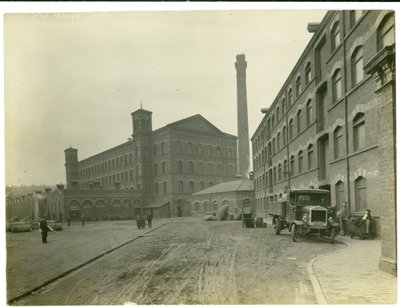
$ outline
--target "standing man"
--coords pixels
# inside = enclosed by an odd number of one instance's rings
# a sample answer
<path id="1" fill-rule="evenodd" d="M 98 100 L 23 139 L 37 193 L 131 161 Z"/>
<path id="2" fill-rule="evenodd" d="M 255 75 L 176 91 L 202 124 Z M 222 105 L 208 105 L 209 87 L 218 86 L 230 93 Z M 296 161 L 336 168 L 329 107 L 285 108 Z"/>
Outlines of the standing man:
<path id="1" fill-rule="evenodd" d="M 85 221 L 85 217 L 82 213 L 81 220 L 82 218 L 82 227 L 84 227 Z"/>
<path id="2" fill-rule="evenodd" d="M 349 214 L 349 212 L 347 202 L 343 202 L 342 204 L 342 208 L 337 212 L 337 217 L 339 220 L 340 227 L 342 234 L 342 235 L 346 236 L 348 232 L 347 229 L 347 221 Z"/>
<path id="3" fill-rule="evenodd" d="M 367 209 L 366 208 L 365 213 L 362 219 L 365 221 L 366 229 L 365 229 L 367 237 L 370 238 L 372 238 L 371 228 L 372 224 L 372 216 L 369 209 Z"/>
<path id="4" fill-rule="evenodd" d="M 150 214 L 147 215 L 148 228 L 152 228 L 152 215 Z"/>
<path id="5" fill-rule="evenodd" d="M 39 225 L 39 229 L 41 233 L 42 241 L 42 243 L 48 243 L 47 238 L 48 230 L 49 230 L 46 218 L 46 216 L 43 216 L 40 221 Z"/>

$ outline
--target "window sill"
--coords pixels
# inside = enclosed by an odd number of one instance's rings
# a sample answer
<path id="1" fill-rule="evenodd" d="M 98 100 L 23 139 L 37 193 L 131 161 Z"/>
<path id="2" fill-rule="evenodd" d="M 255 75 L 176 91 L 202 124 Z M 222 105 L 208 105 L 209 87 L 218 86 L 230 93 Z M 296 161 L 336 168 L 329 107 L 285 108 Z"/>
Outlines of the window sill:
<path id="1" fill-rule="evenodd" d="M 329 162 L 329 166 L 330 165 L 340 162 L 344 160 L 346 160 L 346 156 L 342 157 L 340 157 L 333 160 L 334 161 Z"/>
<path id="2" fill-rule="evenodd" d="M 348 155 L 349 158 L 363 153 L 371 150 L 374 149 L 378 148 L 378 145 L 374 145 L 374 146 L 365 147 L 365 148 L 359 150 Z"/>
<path id="3" fill-rule="evenodd" d="M 349 96 L 350 95 L 365 83 L 371 78 L 373 77 L 370 75 L 365 77 L 364 78 L 364 79 L 357 84 L 350 90 L 346 93 L 346 96 Z"/>
<path id="4" fill-rule="evenodd" d="M 337 101 L 332 104 L 332 106 L 328 109 L 328 113 L 329 112 L 337 106 L 341 104 L 344 100 L 344 97 L 341 98 Z"/>
<path id="5" fill-rule="evenodd" d="M 328 58 L 325 62 L 325 64 L 328 64 L 335 55 L 341 48 L 343 45 L 343 41 L 341 41 L 339 45 L 333 50 L 332 51 L 331 55 Z"/>

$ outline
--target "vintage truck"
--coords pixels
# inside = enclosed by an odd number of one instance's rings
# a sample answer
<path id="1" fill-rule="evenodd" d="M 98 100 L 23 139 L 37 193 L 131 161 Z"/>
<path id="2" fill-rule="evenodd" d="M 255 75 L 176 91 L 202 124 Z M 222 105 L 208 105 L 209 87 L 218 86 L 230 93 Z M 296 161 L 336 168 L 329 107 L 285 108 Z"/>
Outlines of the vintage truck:
<path id="1" fill-rule="evenodd" d="M 297 242 L 300 237 L 307 235 L 316 235 L 320 237 L 328 237 L 331 243 L 335 243 L 335 237 L 339 231 L 339 225 L 335 220 L 330 204 L 330 192 L 325 190 L 313 189 L 293 189 L 286 192 L 278 201 L 273 204 L 272 210 L 269 214 L 273 218 L 272 222 L 276 235 L 279 235 L 282 230 L 287 229 L 291 232 L 293 242 Z"/>

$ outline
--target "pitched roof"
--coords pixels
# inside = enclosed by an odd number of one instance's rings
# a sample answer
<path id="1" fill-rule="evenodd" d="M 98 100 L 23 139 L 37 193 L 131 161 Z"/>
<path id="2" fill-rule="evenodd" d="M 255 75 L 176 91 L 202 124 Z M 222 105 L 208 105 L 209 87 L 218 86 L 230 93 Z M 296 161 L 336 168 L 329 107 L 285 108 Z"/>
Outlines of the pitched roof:
<path id="1" fill-rule="evenodd" d="M 251 180 L 247 179 L 242 179 L 238 180 L 226 182 L 223 182 L 195 193 L 192 195 L 202 195 L 220 193 L 239 191 L 250 191 L 254 190 L 253 182 Z"/>
<path id="2" fill-rule="evenodd" d="M 199 114 L 197 114 L 192 116 L 173 122 L 166 125 L 166 126 L 170 127 L 173 126 L 177 126 L 183 123 L 187 122 L 191 122 L 195 119 L 198 119 L 204 121 L 209 125 L 215 129 L 217 131 L 221 133 L 223 132 L 215 126 L 205 118 L 201 115 Z"/>

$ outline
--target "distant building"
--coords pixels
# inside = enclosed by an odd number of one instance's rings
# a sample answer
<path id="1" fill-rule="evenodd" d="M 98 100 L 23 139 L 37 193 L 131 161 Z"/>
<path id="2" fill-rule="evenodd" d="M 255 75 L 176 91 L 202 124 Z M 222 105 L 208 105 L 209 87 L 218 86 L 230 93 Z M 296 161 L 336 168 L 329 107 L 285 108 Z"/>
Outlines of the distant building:
<path id="1" fill-rule="evenodd" d="M 218 183 L 234 179 L 237 171 L 237 137 L 221 131 L 199 114 L 167 125 L 154 131 L 152 129 L 152 112 L 140 109 L 131 114 L 133 127 L 132 138 L 127 142 L 83 160 L 79 162 L 77 149 L 69 148 L 65 149 L 65 160 L 67 187 L 64 191 L 66 216 L 77 216 L 86 211 L 86 216 L 96 217 L 109 216 L 113 215 L 110 210 L 119 206 L 124 208 L 123 215 L 131 216 L 140 211 L 152 213 L 156 217 L 186 216 L 191 214 L 190 195 Z"/>
<path id="2" fill-rule="evenodd" d="M 195 193 L 191 196 L 192 214 L 197 215 L 204 215 L 208 213 L 216 212 L 222 205 L 229 205 L 228 213 L 238 213 L 242 211 L 243 200 L 247 199 L 252 203 L 254 203 L 254 190 L 253 181 L 248 179 L 237 179 L 233 181 L 224 182 Z"/>
<path id="3" fill-rule="evenodd" d="M 394 11 L 373 11 L 351 10 L 345 11 L 329 11 L 320 24 L 311 24 L 308 29 L 315 33 L 269 108 L 263 110 L 264 116 L 252 138 L 256 201 L 258 210 L 268 213 L 273 205 L 288 188 L 305 188 L 314 187 L 331 191 L 331 204 L 339 210 L 343 201 L 348 202 L 352 217 L 361 217 L 366 208 L 370 209 L 376 223 L 376 230 L 382 241 L 381 269 L 396 273 L 396 213 L 395 190 L 396 175 L 395 153 L 395 58 Z"/>

